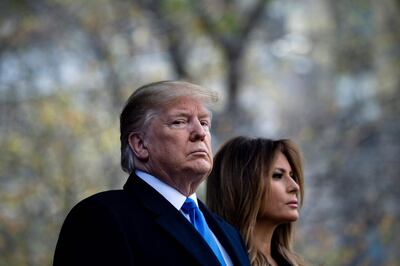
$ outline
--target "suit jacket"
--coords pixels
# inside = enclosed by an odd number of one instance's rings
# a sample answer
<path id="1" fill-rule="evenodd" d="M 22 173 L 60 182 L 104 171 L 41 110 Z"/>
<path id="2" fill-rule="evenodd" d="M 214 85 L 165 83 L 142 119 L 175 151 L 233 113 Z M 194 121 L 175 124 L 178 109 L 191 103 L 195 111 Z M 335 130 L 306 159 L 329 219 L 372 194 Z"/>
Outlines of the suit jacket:
<path id="1" fill-rule="evenodd" d="M 56 247 L 53 266 L 74 265 L 122 265 L 170 265 L 176 266 L 202 265 L 213 266 L 220 265 L 217 258 L 202 237 L 182 214 L 160 194 L 133 173 L 128 179 L 123 190 L 118 190 L 102 192 L 85 199 L 76 205 L 69 213 L 62 227 Z M 250 265 L 245 246 L 238 231 L 208 210 L 200 200 L 199 206 L 212 230 L 226 250 L 234 265 Z"/>

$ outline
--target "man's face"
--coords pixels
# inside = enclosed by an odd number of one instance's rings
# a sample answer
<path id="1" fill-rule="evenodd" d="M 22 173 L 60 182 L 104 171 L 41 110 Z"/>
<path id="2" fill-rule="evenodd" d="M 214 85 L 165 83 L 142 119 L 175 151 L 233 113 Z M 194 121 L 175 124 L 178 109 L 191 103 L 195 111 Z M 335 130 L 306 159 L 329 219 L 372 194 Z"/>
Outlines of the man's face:
<path id="1" fill-rule="evenodd" d="M 202 180 L 206 177 L 211 170 L 213 161 L 211 146 L 211 137 L 210 133 L 211 121 L 211 114 L 203 105 L 200 101 L 187 97 L 182 97 L 163 108 L 159 115 L 153 118 L 144 136 L 143 140 L 148 152 L 148 160 L 146 163 L 149 172 L 176 188 L 182 192 L 188 190 L 182 187 L 188 188 L 193 193 Z"/>

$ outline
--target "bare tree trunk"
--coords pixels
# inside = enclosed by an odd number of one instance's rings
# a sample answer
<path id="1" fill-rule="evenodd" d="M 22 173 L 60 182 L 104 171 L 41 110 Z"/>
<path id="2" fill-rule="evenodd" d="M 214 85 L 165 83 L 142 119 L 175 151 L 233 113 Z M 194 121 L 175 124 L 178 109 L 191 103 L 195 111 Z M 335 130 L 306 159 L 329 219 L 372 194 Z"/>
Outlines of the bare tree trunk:
<path id="1" fill-rule="evenodd" d="M 251 33 L 255 28 L 261 19 L 265 11 L 265 8 L 268 1 L 264 0 L 259 0 L 248 13 L 244 21 L 240 22 L 240 26 L 232 32 L 219 32 L 211 16 L 207 13 L 207 9 L 202 1 L 196 1 L 196 12 L 206 31 L 214 42 L 216 42 L 221 48 L 225 57 L 226 62 L 228 66 L 228 71 L 226 81 L 228 93 L 228 100 L 226 109 L 228 112 L 239 113 L 240 109 L 238 103 L 238 92 L 241 87 L 242 75 L 241 62 L 244 54 L 245 48 L 249 40 L 249 37 Z"/>
<path id="2" fill-rule="evenodd" d="M 157 35 L 165 36 L 165 38 L 158 38 L 160 39 L 164 39 L 170 58 L 172 62 L 172 66 L 178 79 L 192 79 L 186 68 L 185 63 L 185 59 L 186 55 L 182 43 L 184 39 L 184 33 L 179 27 L 183 25 L 176 25 L 176 21 L 172 20 L 168 18 L 167 13 L 162 10 L 161 1 L 159 0 L 139 0 L 131 2 L 137 2 L 143 9 L 151 11 L 154 14 L 151 18 L 152 23 Z"/>

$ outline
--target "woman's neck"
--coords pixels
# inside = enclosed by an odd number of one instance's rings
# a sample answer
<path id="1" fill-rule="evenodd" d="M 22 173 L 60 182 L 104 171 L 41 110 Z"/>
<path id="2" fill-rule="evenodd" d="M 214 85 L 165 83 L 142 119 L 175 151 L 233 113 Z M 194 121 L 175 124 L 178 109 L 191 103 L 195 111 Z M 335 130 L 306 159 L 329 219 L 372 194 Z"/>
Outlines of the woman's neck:
<path id="1" fill-rule="evenodd" d="M 272 258 L 271 253 L 271 244 L 272 238 L 274 231 L 277 226 L 277 225 L 269 223 L 265 221 L 257 221 L 254 229 L 253 236 L 254 242 L 257 249 L 267 258 L 270 265 L 277 265 L 274 259 Z"/>

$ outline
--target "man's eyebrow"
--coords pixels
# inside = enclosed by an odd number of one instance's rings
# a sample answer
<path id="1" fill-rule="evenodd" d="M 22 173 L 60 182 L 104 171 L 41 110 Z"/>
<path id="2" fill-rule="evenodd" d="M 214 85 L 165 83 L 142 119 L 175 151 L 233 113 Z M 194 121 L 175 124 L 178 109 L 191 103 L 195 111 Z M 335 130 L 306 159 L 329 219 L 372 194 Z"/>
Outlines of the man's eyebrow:
<path id="1" fill-rule="evenodd" d="M 170 115 L 175 116 L 187 116 L 192 114 L 192 111 L 184 109 L 177 109 L 170 112 Z M 203 117 L 212 117 L 212 112 L 208 110 L 204 110 L 206 111 L 199 112 L 198 115 L 198 116 Z"/>
<path id="2" fill-rule="evenodd" d="M 176 109 L 174 110 L 173 110 L 167 113 L 171 114 L 169 115 L 178 116 L 186 116 L 190 114 L 191 112 L 189 110 L 183 109 Z"/>
<path id="3" fill-rule="evenodd" d="M 212 112 L 209 110 L 207 109 L 205 110 L 200 113 L 199 112 L 199 116 L 203 116 L 202 117 L 206 116 L 211 118 L 212 116 Z"/>

